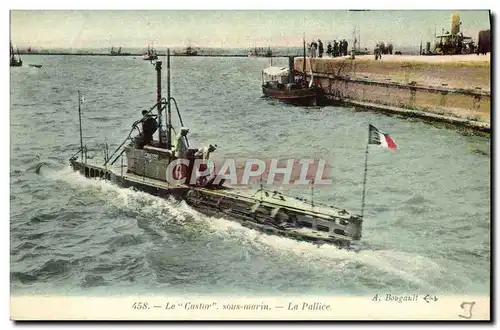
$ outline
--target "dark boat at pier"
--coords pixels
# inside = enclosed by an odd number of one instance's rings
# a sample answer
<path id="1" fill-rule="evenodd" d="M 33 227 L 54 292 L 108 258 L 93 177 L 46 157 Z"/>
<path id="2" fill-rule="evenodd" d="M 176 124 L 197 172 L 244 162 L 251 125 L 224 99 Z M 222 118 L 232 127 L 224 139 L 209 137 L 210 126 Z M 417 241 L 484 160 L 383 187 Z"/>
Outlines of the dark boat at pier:
<path id="1" fill-rule="evenodd" d="M 283 80 L 274 80 L 265 82 L 262 86 L 262 91 L 265 96 L 293 105 L 313 105 L 317 104 L 317 92 L 316 88 L 307 86 L 307 84 L 297 80 L 293 83 L 288 83 Z M 275 78 L 285 77 L 290 81 L 295 78 L 289 78 L 295 73 L 289 74 L 289 69 L 286 69 L 279 71 L 271 67 L 263 71 L 263 74 Z"/>
<path id="2" fill-rule="evenodd" d="M 39 64 L 29 64 L 29 67 L 33 67 L 40 68 L 43 66 Z"/>
<path id="3" fill-rule="evenodd" d="M 18 58 L 16 58 L 12 44 L 11 42 L 10 45 L 10 66 L 13 67 L 21 67 L 23 63 L 19 53 L 19 50 L 17 50 L 18 56 Z"/>
<path id="4" fill-rule="evenodd" d="M 173 197 L 178 200 L 183 201 L 199 212 L 210 216 L 225 217 L 230 220 L 239 222 L 243 226 L 267 233 L 320 244 L 332 244 L 344 248 L 352 247 L 351 243 L 361 239 L 362 216 L 348 213 L 345 209 L 317 203 L 300 198 L 289 196 L 262 188 L 258 190 L 242 191 L 224 185 L 224 180 L 217 181 L 217 176 L 209 180 L 195 174 L 195 183 L 188 178 L 197 171 L 190 171 L 198 157 L 195 149 L 188 149 L 189 156 L 181 156 L 173 145 L 172 133 L 171 106 L 175 105 L 180 125 L 184 126 L 176 101 L 170 94 L 170 50 L 167 50 L 167 98 L 161 96 L 161 61 L 154 62 L 157 76 L 157 103 L 143 113 L 143 118 L 135 122 L 130 132 L 121 145 L 109 156 L 106 143 L 104 163 L 90 163 L 86 147 L 83 143 L 81 119 L 80 94 L 78 104 L 80 124 L 80 148 L 69 160 L 71 167 L 86 177 L 107 180 L 122 187 L 130 187 L 163 198 Z M 183 169 L 187 183 L 172 182 L 169 172 L 169 165 L 180 160 L 187 160 L 188 164 Z M 154 129 L 144 123 L 155 120 Z M 167 113 L 165 126 L 162 125 L 165 109 Z M 140 131 L 137 136 L 131 137 L 135 130 Z M 157 139 L 153 138 L 158 128 Z M 187 148 L 191 148 L 186 138 Z M 156 109 L 157 115 L 151 114 Z M 139 128 L 142 121 L 142 132 Z"/>
<path id="5" fill-rule="evenodd" d="M 301 72 L 294 70 L 294 57 L 289 57 L 289 68 L 270 66 L 262 71 L 262 92 L 267 97 L 273 98 L 292 105 L 321 105 L 324 97 L 323 89 L 315 84 L 312 74 L 312 70 L 309 81 L 307 80 L 306 67 L 305 42 L 304 40 L 303 71 Z"/>

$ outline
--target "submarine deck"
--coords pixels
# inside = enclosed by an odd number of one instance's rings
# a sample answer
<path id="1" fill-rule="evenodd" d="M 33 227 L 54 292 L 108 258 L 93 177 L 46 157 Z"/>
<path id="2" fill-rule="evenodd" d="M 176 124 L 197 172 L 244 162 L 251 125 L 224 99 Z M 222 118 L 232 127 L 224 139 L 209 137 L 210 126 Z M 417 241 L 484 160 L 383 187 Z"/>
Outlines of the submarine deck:
<path id="1" fill-rule="evenodd" d="M 252 204 L 259 203 L 264 204 L 271 204 L 276 207 L 277 206 L 294 210 L 299 210 L 305 214 L 328 219 L 331 217 L 350 219 L 351 214 L 345 210 L 331 206 L 327 206 L 319 204 L 311 205 L 313 204 L 300 200 L 296 197 L 286 196 L 278 193 L 274 194 L 270 191 L 263 191 L 263 192 L 252 190 L 253 191 L 235 190 L 228 187 L 224 187 L 216 189 L 210 189 L 202 187 L 195 187 L 184 185 L 171 185 L 164 181 L 151 178 L 130 173 L 124 173 L 122 177 L 116 173 L 114 174 L 139 184 L 143 184 L 160 189 L 185 191 L 187 189 L 199 191 L 203 193 L 223 197 L 228 197 L 245 201 Z"/>
<path id="2" fill-rule="evenodd" d="M 279 224 L 255 221 L 253 210 L 264 206 L 271 211 L 271 218 L 282 208 L 304 217 L 314 219 L 341 224 L 352 222 L 352 216 L 346 211 L 332 207 L 313 205 L 302 200 L 270 191 L 264 191 L 262 195 L 259 190 L 245 191 L 234 190 L 229 187 L 210 188 L 182 185 L 172 185 L 167 182 L 124 171 L 114 167 L 108 168 L 98 165 L 73 161 L 72 165 L 74 169 L 87 176 L 104 178 L 116 183 L 123 187 L 133 187 L 138 190 L 163 198 L 171 196 L 183 199 L 191 206 L 191 198 L 186 196 L 192 191 L 198 192 L 209 199 L 230 202 L 231 200 L 241 202 L 247 205 L 247 211 L 237 211 L 232 208 L 206 207 L 205 202 L 194 202 L 193 206 L 195 210 L 203 209 L 202 213 L 212 216 L 236 216 L 235 220 L 245 227 L 258 230 L 263 232 L 322 244 L 327 243 L 332 243 L 339 246 L 349 246 L 355 239 L 348 235 L 340 235 L 332 231 L 325 231 L 314 226 L 310 227 L 299 227 L 285 223 Z M 361 223 L 362 219 L 358 217 L 357 221 Z"/>

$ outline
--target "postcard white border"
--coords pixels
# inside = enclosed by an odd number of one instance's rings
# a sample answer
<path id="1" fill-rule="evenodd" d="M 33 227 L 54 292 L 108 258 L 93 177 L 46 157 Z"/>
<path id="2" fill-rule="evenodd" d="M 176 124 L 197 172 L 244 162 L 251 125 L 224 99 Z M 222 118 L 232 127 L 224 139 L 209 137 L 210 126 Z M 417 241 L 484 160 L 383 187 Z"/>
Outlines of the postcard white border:
<path id="1" fill-rule="evenodd" d="M 489 297 L 473 296 L 434 296 L 418 294 L 397 295 L 381 293 L 373 295 L 360 297 L 278 297 L 145 297 L 138 296 L 126 297 L 39 297 L 28 296 L 11 297 L 11 318 L 18 320 L 117 320 L 168 320 L 172 321 L 187 320 L 219 320 L 223 321 L 248 320 L 346 320 L 351 321 L 392 320 L 396 321 L 407 320 L 490 320 L 490 301 Z"/>
<path id="2" fill-rule="evenodd" d="M 399 1 L 367 1 L 331 2 L 310 0 L 306 2 L 277 0 L 272 2 L 264 0 L 256 0 L 247 2 L 219 1 L 204 2 L 197 0 L 193 1 L 186 0 L 176 6 L 171 2 L 167 3 L 163 1 L 101 1 L 91 0 L 83 2 L 79 1 L 44 1 L 43 3 L 23 0 L 17 1 L 9 6 L 2 2 L 2 6 L 7 5 L 2 14 L 4 27 L 2 35 L 5 55 L 9 36 L 9 9 L 16 9 L 151 9 L 285 9 L 358 9 L 370 8 L 375 9 L 444 9 L 456 8 L 465 9 L 492 9 L 497 14 L 498 2 L 486 1 L 436 1 L 422 0 L 415 4 Z M 3 143 L 10 142 L 9 117 L 10 102 L 9 94 L 9 68 L 5 65 L 0 68 L 4 74 L 2 80 L 5 105 L 1 112 L 2 119 L 0 132 Z M 0 300 L 3 313 L 2 318 L 4 325 L 10 328 L 14 326 L 12 322 L 4 322 L 9 319 L 10 311 L 10 289 L 9 272 L 4 270 L 1 274 L 2 291 L 4 299 Z M 3 173 L 1 186 L 2 201 L 2 210 L 7 210 L 5 218 L 10 219 L 10 205 L 9 198 L 10 194 L 9 163 L 4 159 L 0 164 L 0 169 Z M 10 269 L 10 259 L 6 251 L 10 251 L 9 221 L 4 221 L 3 240 L 4 252 L 1 256 L 6 266 L 4 269 Z M 103 325 L 82 325 L 94 329 Z M 498 45 L 494 51 L 496 55 L 499 49 Z M 428 323 L 421 327 L 429 328 Z M 490 299 L 485 297 L 478 297 L 478 299 Z M 260 328 L 264 325 L 253 325 Z M 495 94 L 497 91 L 497 86 L 495 86 Z M 491 28 L 496 30 L 496 26 Z"/>

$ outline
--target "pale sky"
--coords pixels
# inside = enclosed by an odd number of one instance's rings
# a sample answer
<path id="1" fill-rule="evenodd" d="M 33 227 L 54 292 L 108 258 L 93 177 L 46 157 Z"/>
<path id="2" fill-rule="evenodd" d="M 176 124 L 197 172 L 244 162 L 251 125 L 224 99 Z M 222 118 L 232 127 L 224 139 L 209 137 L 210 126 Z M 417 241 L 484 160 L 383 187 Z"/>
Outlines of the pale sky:
<path id="1" fill-rule="evenodd" d="M 158 47 L 182 47 L 189 44 L 200 47 L 231 47 L 278 46 L 301 47 L 304 33 L 307 40 L 320 38 L 325 41 L 342 38 L 352 42 L 353 27 L 360 30 L 362 47 L 372 48 L 377 41 L 392 41 L 396 47 L 418 46 L 421 40 L 432 41 L 435 28 L 439 35 L 441 29 L 450 30 L 452 13 L 459 13 L 462 23 L 461 31 L 466 35 L 477 39 L 478 30 L 490 29 L 489 11 L 382 11 L 317 10 L 313 11 L 250 11 L 216 11 L 212 10 L 198 11 L 168 11 L 152 10 L 144 11 L 88 10 L 60 11 L 11 11 L 11 39 L 16 47 L 53 48 L 106 48 L 111 46 L 129 48 L 142 48 L 151 43 Z"/>

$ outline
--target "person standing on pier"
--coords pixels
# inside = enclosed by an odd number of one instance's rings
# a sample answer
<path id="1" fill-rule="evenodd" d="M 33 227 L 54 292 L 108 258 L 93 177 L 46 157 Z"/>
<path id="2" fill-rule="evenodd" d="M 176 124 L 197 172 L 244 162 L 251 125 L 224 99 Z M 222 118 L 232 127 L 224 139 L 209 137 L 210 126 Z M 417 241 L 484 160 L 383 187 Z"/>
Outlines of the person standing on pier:
<path id="1" fill-rule="evenodd" d="M 332 47 L 331 42 L 328 42 L 326 54 L 331 57 L 332 55 Z"/>
<path id="2" fill-rule="evenodd" d="M 319 38 L 318 40 L 318 44 L 319 58 L 322 58 L 324 51 L 324 47 L 322 42 Z"/>
<path id="3" fill-rule="evenodd" d="M 348 55 L 348 44 L 347 40 L 343 39 L 344 46 L 343 49 L 343 55 L 346 56 Z"/>
<path id="4" fill-rule="evenodd" d="M 337 41 L 335 40 L 334 39 L 333 46 L 333 57 L 338 57 L 339 53 L 339 45 Z"/>
<path id="5" fill-rule="evenodd" d="M 311 57 L 314 58 L 316 57 L 316 51 L 318 47 L 317 43 L 314 40 L 311 44 Z"/>
<path id="6" fill-rule="evenodd" d="M 377 43 L 374 50 L 375 60 L 381 59 L 381 45 L 378 43 Z"/>

